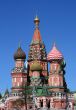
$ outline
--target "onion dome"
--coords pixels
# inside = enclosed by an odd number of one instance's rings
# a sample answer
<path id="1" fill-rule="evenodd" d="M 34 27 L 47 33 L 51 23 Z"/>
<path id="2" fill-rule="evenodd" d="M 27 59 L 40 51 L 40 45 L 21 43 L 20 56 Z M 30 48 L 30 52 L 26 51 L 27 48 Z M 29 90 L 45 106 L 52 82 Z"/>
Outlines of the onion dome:
<path id="1" fill-rule="evenodd" d="M 33 71 L 41 71 L 42 69 L 41 65 L 36 61 L 30 66 L 30 70 Z"/>
<path id="2" fill-rule="evenodd" d="M 48 55 L 47 58 L 48 61 L 55 60 L 59 60 L 63 59 L 63 56 L 61 52 L 57 49 L 55 44 L 54 44 L 52 49 Z"/>
<path id="3" fill-rule="evenodd" d="M 20 45 L 14 55 L 14 59 L 16 60 L 17 59 L 25 59 L 26 58 L 26 54 L 25 53 L 22 49 Z"/>

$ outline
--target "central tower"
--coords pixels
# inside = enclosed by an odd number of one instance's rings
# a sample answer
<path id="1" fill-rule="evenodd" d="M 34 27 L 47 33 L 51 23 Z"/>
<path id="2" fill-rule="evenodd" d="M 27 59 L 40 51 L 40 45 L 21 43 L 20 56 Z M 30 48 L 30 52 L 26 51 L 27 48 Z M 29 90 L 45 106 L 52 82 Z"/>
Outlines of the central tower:
<path id="1" fill-rule="evenodd" d="M 36 16 L 34 20 L 35 26 L 34 34 L 31 42 L 30 47 L 28 58 L 29 72 L 29 76 L 32 76 L 32 74 L 30 70 L 30 69 L 31 64 L 35 63 L 33 62 L 36 61 L 41 65 L 42 69 L 42 76 L 45 77 L 48 75 L 47 61 L 47 56 L 45 46 L 43 42 L 42 41 L 41 35 L 39 29 L 39 25 L 40 21 L 38 17 Z"/>

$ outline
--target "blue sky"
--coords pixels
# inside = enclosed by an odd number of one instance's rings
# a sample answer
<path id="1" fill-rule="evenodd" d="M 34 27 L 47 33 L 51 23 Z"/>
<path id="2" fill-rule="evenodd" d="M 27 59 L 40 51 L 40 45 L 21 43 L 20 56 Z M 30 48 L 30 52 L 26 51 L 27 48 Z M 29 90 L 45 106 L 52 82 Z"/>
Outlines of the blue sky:
<path id="1" fill-rule="evenodd" d="M 74 0 L 0 0 L 0 92 L 2 92 L 7 88 L 9 88 L 10 89 L 12 85 L 11 82 L 11 70 L 14 66 L 14 64 L 13 55 L 16 50 L 18 46 L 19 42 L 21 42 L 22 47 L 26 54 L 28 59 L 28 54 L 30 42 L 31 42 L 34 30 L 34 25 L 33 21 L 36 14 L 39 16 L 40 20 L 40 30 L 42 38 L 46 46 L 47 54 L 51 49 L 54 41 L 56 44 L 58 48 L 63 54 L 67 65 L 65 69 L 66 69 L 66 74 L 65 76 L 68 87 L 73 91 L 76 90 L 76 1 Z"/>

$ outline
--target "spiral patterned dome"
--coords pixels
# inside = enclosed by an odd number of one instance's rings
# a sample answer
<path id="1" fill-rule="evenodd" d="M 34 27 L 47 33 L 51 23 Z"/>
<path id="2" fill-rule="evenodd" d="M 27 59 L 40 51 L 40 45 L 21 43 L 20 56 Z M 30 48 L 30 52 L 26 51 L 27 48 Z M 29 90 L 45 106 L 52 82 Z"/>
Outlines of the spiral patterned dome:
<path id="1" fill-rule="evenodd" d="M 63 56 L 61 52 L 57 49 L 55 44 L 54 44 L 52 49 L 47 56 L 47 59 L 48 61 L 55 60 L 63 59 Z"/>

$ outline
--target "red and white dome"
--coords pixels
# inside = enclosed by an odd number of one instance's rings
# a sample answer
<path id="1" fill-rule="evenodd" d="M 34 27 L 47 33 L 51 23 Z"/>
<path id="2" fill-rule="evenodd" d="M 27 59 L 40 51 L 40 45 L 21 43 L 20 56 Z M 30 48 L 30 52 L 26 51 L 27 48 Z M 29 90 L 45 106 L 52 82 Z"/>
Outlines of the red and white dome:
<path id="1" fill-rule="evenodd" d="M 61 52 L 57 49 L 55 44 L 54 44 L 52 49 L 47 56 L 47 60 L 50 61 L 52 60 L 63 59 L 63 56 Z"/>

